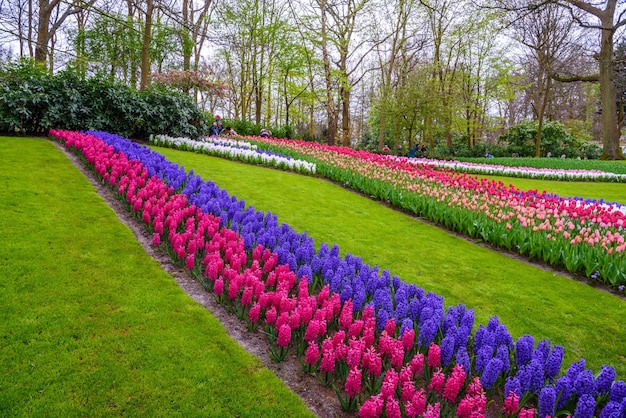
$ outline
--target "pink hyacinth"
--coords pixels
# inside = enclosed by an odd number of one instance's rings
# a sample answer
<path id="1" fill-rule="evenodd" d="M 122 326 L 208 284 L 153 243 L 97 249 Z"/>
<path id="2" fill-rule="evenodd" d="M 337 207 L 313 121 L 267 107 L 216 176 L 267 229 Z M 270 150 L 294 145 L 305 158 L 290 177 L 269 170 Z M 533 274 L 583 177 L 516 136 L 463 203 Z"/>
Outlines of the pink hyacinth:
<path id="1" fill-rule="evenodd" d="M 507 416 L 514 416 L 517 412 L 519 408 L 519 397 L 514 393 L 516 392 L 510 392 L 506 399 L 504 401 L 504 411 Z"/>
<path id="2" fill-rule="evenodd" d="M 328 373 L 334 373 L 335 367 L 335 359 L 334 352 L 332 351 L 324 351 L 322 354 L 322 358 L 320 366 L 320 370 L 325 372 Z"/>
<path id="3" fill-rule="evenodd" d="M 384 399 L 387 400 L 394 398 L 394 396 L 397 386 L 399 378 L 399 374 L 390 368 L 385 375 L 382 385 L 381 389 L 381 393 Z"/>
<path id="4" fill-rule="evenodd" d="M 448 400 L 449 402 L 454 403 L 460 391 L 463 387 L 465 383 L 466 373 L 461 365 L 458 364 L 454 366 L 451 375 L 446 382 L 442 395 L 444 399 Z"/>
<path id="5" fill-rule="evenodd" d="M 154 246 L 159 246 L 161 243 L 161 238 L 159 233 L 157 232 L 156 231 L 153 235 L 152 244 Z"/>
<path id="6" fill-rule="evenodd" d="M 424 356 L 422 353 L 418 353 L 411 359 L 410 364 L 411 369 L 414 375 L 418 375 L 422 373 L 423 371 L 424 360 Z"/>
<path id="7" fill-rule="evenodd" d="M 445 376 L 442 372 L 441 370 L 438 370 L 433 373 L 431 380 L 428 386 L 428 388 L 433 390 L 435 392 L 440 393 L 442 392 L 445 380 Z"/>
<path id="8" fill-rule="evenodd" d="M 523 408 L 522 408 L 519 413 L 519 418 L 534 418 L 536 415 L 536 413 L 535 409 L 529 408 L 531 409 Z"/>
<path id="9" fill-rule="evenodd" d="M 306 351 L 305 358 L 306 363 L 312 366 L 316 364 L 319 359 L 319 348 L 318 344 L 310 341 L 308 347 Z"/>
<path id="10" fill-rule="evenodd" d="M 289 325 L 287 324 L 283 324 L 279 329 L 277 341 L 277 345 L 281 347 L 287 347 L 289 344 L 291 340 L 291 329 Z"/>
<path id="11" fill-rule="evenodd" d="M 345 383 L 345 390 L 348 395 L 352 398 L 359 394 L 361 390 L 362 370 L 356 366 L 355 368 L 351 368 Z"/>
<path id="12" fill-rule="evenodd" d="M 261 305 L 257 302 L 255 302 L 248 313 L 248 317 L 251 322 L 253 323 L 257 323 L 260 317 Z"/>
<path id="13" fill-rule="evenodd" d="M 409 402 L 405 404 L 405 409 L 407 417 L 412 418 L 423 415 L 426 409 L 426 395 L 423 389 L 419 389 L 421 390 L 415 392 L 412 398 Z"/>
<path id="14" fill-rule="evenodd" d="M 404 332 L 402 336 L 402 344 L 405 350 L 408 351 L 412 349 L 414 345 L 415 339 L 415 333 L 413 329 Z"/>
<path id="15" fill-rule="evenodd" d="M 441 361 L 440 352 L 440 348 L 437 344 L 433 343 L 432 343 L 430 347 L 428 352 L 427 363 L 430 368 L 435 368 L 439 366 Z"/>
<path id="16" fill-rule="evenodd" d="M 381 416 L 383 411 L 384 401 L 380 395 L 376 395 L 371 397 L 363 403 L 359 411 L 359 418 L 376 418 Z"/>
<path id="17" fill-rule="evenodd" d="M 214 292 L 217 296 L 221 296 L 223 294 L 224 288 L 224 283 L 222 278 L 221 276 L 215 281 L 214 288 Z"/>
<path id="18" fill-rule="evenodd" d="M 412 400 L 416 390 L 414 382 L 411 380 L 406 381 L 402 382 L 401 393 L 401 398 L 402 402 L 408 402 Z"/>
<path id="19" fill-rule="evenodd" d="M 339 320 L 340 325 L 342 330 L 348 330 L 353 320 L 353 305 L 351 300 L 349 300 L 344 303 Z"/>
<path id="20" fill-rule="evenodd" d="M 305 332 L 304 339 L 305 341 L 310 342 L 314 341 L 317 337 L 319 332 L 319 321 L 315 320 L 311 320 L 313 321 L 310 321 Z"/>
<path id="21" fill-rule="evenodd" d="M 424 418 L 440 418 L 440 403 L 436 402 L 438 403 L 428 405 L 426 411 L 424 415 Z"/>
<path id="22" fill-rule="evenodd" d="M 396 323 L 394 318 L 389 318 L 391 319 L 388 319 L 386 325 L 385 323 L 385 328 L 384 328 L 388 335 L 392 337 L 395 335 L 396 327 Z"/>
<path id="23" fill-rule="evenodd" d="M 361 333 L 364 324 L 362 320 L 354 320 L 356 321 L 352 322 L 348 330 L 348 338 L 351 339 L 358 339 Z"/>
<path id="24" fill-rule="evenodd" d="M 277 317 L 277 312 L 275 307 L 272 307 L 266 312 L 265 317 L 267 324 L 271 325 L 275 324 Z"/>
<path id="25" fill-rule="evenodd" d="M 400 407 L 397 400 L 394 398 L 386 400 L 386 406 L 385 410 L 387 418 L 401 418 L 401 412 Z"/>

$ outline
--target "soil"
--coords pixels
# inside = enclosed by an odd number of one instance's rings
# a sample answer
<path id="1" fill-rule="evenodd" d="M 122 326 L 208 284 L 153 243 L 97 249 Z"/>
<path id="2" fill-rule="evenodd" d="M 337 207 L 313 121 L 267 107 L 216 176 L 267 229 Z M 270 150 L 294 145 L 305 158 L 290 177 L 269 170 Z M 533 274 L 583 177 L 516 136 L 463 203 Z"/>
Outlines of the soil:
<path id="1" fill-rule="evenodd" d="M 131 216 L 111 190 L 101 183 L 76 155 L 70 152 L 57 142 L 52 141 L 89 180 L 101 196 L 114 211 L 122 222 L 131 230 L 148 255 L 155 259 L 161 266 L 179 285 L 188 295 L 207 309 L 221 322 L 228 333 L 237 343 L 250 353 L 254 355 L 295 393 L 299 396 L 311 411 L 318 417 L 356 417 L 356 413 L 348 413 L 342 410 L 334 390 L 321 385 L 315 376 L 304 373 L 295 354 L 291 354 L 281 363 L 273 362 L 269 355 L 269 345 L 262 333 L 249 331 L 243 322 L 224 308 L 194 279 L 181 267 L 173 263 L 168 255 L 155 249 L 151 244 L 152 237 L 138 219 Z M 519 261 L 583 282 L 607 292 L 618 293 L 604 286 L 553 268 L 547 265 L 531 262 L 526 258 L 511 252 L 504 252 L 485 243 L 468 238 L 460 234 L 454 234 L 461 238 L 502 253 Z M 501 407 L 497 398 L 492 400 L 487 416 L 498 416 L 497 412 Z M 423 218 L 407 214 L 425 223 L 433 224 Z M 398 209 L 388 204 L 391 209 Z"/>

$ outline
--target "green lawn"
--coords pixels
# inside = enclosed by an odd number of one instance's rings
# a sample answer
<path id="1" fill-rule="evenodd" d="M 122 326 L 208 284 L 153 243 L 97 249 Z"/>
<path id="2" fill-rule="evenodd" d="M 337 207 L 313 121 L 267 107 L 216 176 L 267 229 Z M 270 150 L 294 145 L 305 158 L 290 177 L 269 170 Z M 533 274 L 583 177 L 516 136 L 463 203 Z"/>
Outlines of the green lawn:
<path id="1" fill-rule="evenodd" d="M 476 310 L 478 323 L 485 323 L 496 313 L 516 338 L 524 334 L 545 338 L 565 347 L 567 365 L 583 356 L 589 366 L 597 370 L 601 364 L 614 365 L 622 379 L 626 378 L 626 357 L 623 348 L 626 343 L 626 300 L 478 246 L 323 180 L 275 170 L 242 164 L 203 155 L 163 148 L 152 147 L 169 159 L 195 171 L 206 180 L 211 180 L 256 209 L 276 213 L 280 222 L 286 222 L 299 232 L 307 231 L 319 246 L 320 242 L 337 243 L 342 251 L 361 256 L 369 265 L 378 265 L 407 281 L 444 296 L 447 304 L 463 303 Z M 596 183 L 584 183 L 578 187 L 581 192 L 593 194 Z"/>
<path id="2" fill-rule="evenodd" d="M 297 396 L 257 359 L 242 349 L 208 311 L 189 297 L 176 283 L 142 248 L 130 230 L 121 222 L 88 181 L 50 141 L 43 139 L 0 137 L 0 359 L 0 416 L 21 417 L 179 416 L 250 417 L 313 416 Z"/>

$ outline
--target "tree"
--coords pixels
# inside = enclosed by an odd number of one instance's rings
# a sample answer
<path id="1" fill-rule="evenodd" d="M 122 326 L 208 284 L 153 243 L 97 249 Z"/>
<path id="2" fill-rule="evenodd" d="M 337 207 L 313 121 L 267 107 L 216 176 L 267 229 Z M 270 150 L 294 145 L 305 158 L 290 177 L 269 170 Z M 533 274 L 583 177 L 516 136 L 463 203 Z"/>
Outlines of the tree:
<path id="1" fill-rule="evenodd" d="M 600 31 L 599 51 L 594 55 L 598 63 L 598 72 L 593 74 L 568 74 L 556 72 L 551 74 L 553 79 L 563 82 L 571 82 L 582 81 L 600 83 L 600 98 L 602 110 L 602 121 L 603 159 L 625 159 L 619 145 L 620 131 L 618 124 L 617 102 L 614 75 L 614 39 L 616 32 L 626 24 L 626 11 L 622 4 L 618 5 L 618 0 L 603 0 L 604 8 L 601 7 L 597 1 L 569 0 L 531 0 L 523 2 L 508 0 L 498 0 L 497 7 L 510 12 L 526 11 L 530 13 L 536 13 L 549 5 L 554 4 L 569 11 L 572 19 L 581 27 Z"/>
<path id="2" fill-rule="evenodd" d="M 566 11 L 555 4 L 549 4 L 532 14 L 524 13 L 516 13 L 512 20 L 512 26 L 515 30 L 518 41 L 530 50 L 527 68 L 536 68 L 532 74 L 534 93 L 532 102 L 534 117 L 538 123 L 537 136 L 535 142 L 535 156 L 539 157 L 541 153 L 541 138 L 545 113 L 552 96 L 553 84 L 554 79 L 551 75 L 557 71 L 559 59 L 565 52 L 565 44 L 568 38 L 573 22 L 571 19 L 566 19 Z"/>
<path id="3" fill-rule="evenodd" d="M 94 4 L 97 0 L 79 0 L 63 2 L 59 0 L 39 0 L 37 28 L 37 36 L 34 57 L 36 62 L 45 63 L 50 59 L 52 63 L 52 58 L 49 54 L 49 45 L 50 43 L 61 26 L 69 16 L 73 15 Z M 53 66 L 50 66 L 51 71 Z"/>

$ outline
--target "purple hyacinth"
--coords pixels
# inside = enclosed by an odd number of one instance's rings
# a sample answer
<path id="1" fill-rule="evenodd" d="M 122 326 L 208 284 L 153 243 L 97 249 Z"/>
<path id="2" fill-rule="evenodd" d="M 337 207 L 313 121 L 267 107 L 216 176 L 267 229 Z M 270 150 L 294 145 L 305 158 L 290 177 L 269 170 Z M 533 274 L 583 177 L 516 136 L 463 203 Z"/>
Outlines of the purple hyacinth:
<path id="1" fill-rule="evenodd" d="M 344 282 L 341 293 L 340 298 L 340 300 L 342 304 L 349 300 L 353 298 L 353 290 L 349 283 L 350 282 Z"/>
<path id="2" fill-rule="evenodd" d="M 626 412 L 623 408 L 621 403 L 616 402 L 612 401 L 609 401 L 602 410 L 599 415 L 599 418 L 623 418 L 623 413 Z"/>
<path id="3" fill-rule="evenodd" d="M 595 412 L 596 402 L 593 396 L 589 394 L 584 394 L 579 397 L 577 405 L 572 418 L 593 418 Z"/>
<path id="4" fill-rule="evenodd" d="M 386 310 L 381 308 L 382 309 L 379 309 L 377 313 L 376 322 L 377 332 L 380 333 L 384 329 L 388 319 L 389 319 L 389 316 Z"/>
<path id="5" fill-rule="evenodd" d="M 566 374 L 570 379 L 573 383 L 574 382 L 580 373 L 586 368 L 586 364 L 585 360 L 582 358 L 577 362 L 575 362 L 570 365 L 566 373 Z"/>
<path id="6" fill-rule="evenodd" d="M 460 346 L 462 347 L 459 347 L 456 353 L 455 359 L 457 364 L 461 365 L 466 372 L 467 376 L 467 377 L 471 377 L 472 375 L 469 355 L 468 354 L 465 346 Z"/>
<path id="7" fill-rule="evenodd" d="M 483 384 L 484 389 L 489 390 L 493 389 L 495 383 L 497 379 L 502 371 L 502 361 L 497 358 L 492 358 L 487 364 L 482 375 L 480 379 L 482 386 Z"/>
<path id="8" fill-rule="evenodd" d="M 400 337 L 402 337 L 406 331 L 413 330 L 413 321 L 407 318 L 406 318 L 402 321 L 400 329 Z"/>
<path id="9" fill-rule="evenodd" d="M 530 379 L 529 382 L 528 389 L 538 395 L 540 391 L 544 384 L 544 361 L 541 355 L 537 355 L 531 362 L 529 365 L 529 375 Z"/>
<path id="10" fill-rule="evenodd" d="M 609 393 L 613 384 L 613 382 L 616 376 L 616 372 L 614 368 L 610 366 L 601 366 L 601 372 L 595 380 L 595 390 L 597 394 L 602 395 Z"/>
<path id="11" fill-rule="evenodd" d="M 509 376 L 506 380 L 504 390 L 504 398 L 508 397 L 510 393 L 515 393 L 520 399 L 523 394 L 520 382 L 518 377 L 514 376 Z"/>
<path id="12" fill-rule="evenodd" d="M 587 369 L 580 373 L 574 382 L 574 387 L 578 396 L 585 395 L 595 396 L 595 392 L 594 375 L 591 370 Z"/>
<path id="13" fill-rule="evenodd" d="M 420 330 L 418 338 L 418 345 L 423 348 L 429 347 L 434 340 L 437 334 L 438 330 L 438 323 L 433 320 L 429 320 L 420 326 Z"/>
<path id="14" fill-rule="evenodd" d="M 561 346 L 554 346 L 548 357 L 546 361 L 545 367 L 545 371 L 546 377 L 552 383 L 560 373 L 561 369 L 562 362 L 564 354 L 564 348 Z"/>
<path id="15" fill-rule="evenodd" d="M 612 401 L 621 403 L 622 401 L 626 399 L 626 382 L 619 380 L 614 383 L 611 389 L 609 399 Z"/>
<path id="16" fill-rule="evenodd" d="M 506 346 L 509 350 L 513 350 L 514 346 L 513 339 L 508 330 L 504 324 L 499 324 L 495 333 L 495 342 L 496 346 Z"/>
<path id="17" fill-rule="evenodd" d="M 440 350 L 441 361 L 444 366 L 449 366 L 452 361 L 455 349 L 455 334 L 447 334 L 442 340 Z"/>
<path id="18" fill-rule="evenodd" d="M 467 347 L 471 333 L 472 329 L 470 327 L 462 326 L 458 328 L 457 327 L 456 333 L 455 342 L 455 346 L 458 350 L 461 347 Z"/>
<path id="19" fill-rule="evenodd" d="M 556 401 L 557 394 L 555 389 L 551 386 L 545 386 L 541 391 L 539 395 L 538 407 L 539 416 L 543 417 L 550 416 L 554 416 Z"/>
<path id="20" fill-rule="evenodd" d="M 555 385 L 555 388 L 557 392 L 558 399 L 557 409 L 563 409 L 574 393 L 574 387 L 570 377 L 566 375 L 559 377 Z"/>
<path id="21" fill-rule="evenodd" d="M 476 354 L 476 359 L 475 368 L 477 372 L 482 372 L 489 362 L 493 357 L 494 350 L 492 346 L 483 345 Z"/>
<path id="22" fill-rule="evenodd" d="M 517 367 L 521 367 L 531 362 L 534 345 L 534 337 L 530 335 L 524 335 L 517 340 L 515 354 Z"/>
<path id="23" fill-rule="evenodd" d="M 510 370 L 510 363 L 509 348 L 505 345 L 501 345 L 497 347 L 496 358 L 500 359 L 502 362 L 502 368 L 503 372 L 508 374 Z"/>

